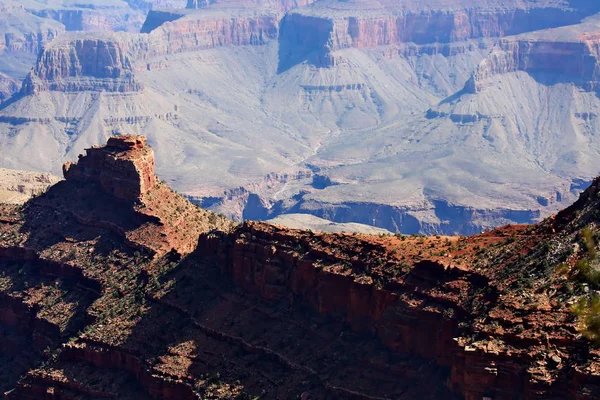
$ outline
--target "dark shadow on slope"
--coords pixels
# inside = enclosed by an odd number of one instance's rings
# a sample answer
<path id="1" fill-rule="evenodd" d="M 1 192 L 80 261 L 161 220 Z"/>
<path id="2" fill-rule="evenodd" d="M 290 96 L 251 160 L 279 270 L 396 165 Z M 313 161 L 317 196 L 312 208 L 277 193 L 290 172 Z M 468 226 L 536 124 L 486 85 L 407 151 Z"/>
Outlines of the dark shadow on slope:
<path id="1" fill-rule="evenodd" d="M 24 208 L 25 221 L 20 232 L 29 234 L 24 246 L 40 251 L 47 249 L 58 243 L 66 240 L 77 243 L 91 241 L 95 241 L 94 250 L 97 254 L 107 255 L 116 248 L 123 246 L 124 234 L 139 227 L 151 219 L 133 211 L 133 204 L 105 193 L 98 185 L 88 182 L 84 184 L 76 182 L 61 181 L 49 188 L 47 192 L 29 201 Z"/>
<path id="2" fill-rule="evenodd" d="M 211 385 L 231 388 L 235 387 L 252 396 L 259 396 L 263 399 L 294 399 L 305 393 L 312 399 L 339 398 L 355 398 L 348 393 L 362 393 L 374 398 L 405 399 L 457 399 L 445 386 L 449 371 L 426 359 L 411 355 L 395 353 L 384 347 L 373 336 L 351 332 L 342 322 L 317 314 L 300 301 L 268 302 L 250 294 L 242 293 L 231 284 L 215 260 L 205 258 L 198 252 L 181 262 L 179 266 L 161 280 L 161 285 L 174 284 L 163 297 L 149 299 L 150 309 L 132 331 L 126 346 L 147 361 L 156 360 L 152 373 L 164 375 L 178 371 L 185 376 L 184 382 L 203 396 L 207 396 Z M 182 354 L 186 358 L 182 365 Z"/>
<path id="3" fill-rule="evenodd" d="M 0 294 L 0 357 L 2 361 L 0 369 L 0 392 L 12 389 L 27 371 L 38 366 L 63 343 L 85 327 L 87 317 L 86 310 L 100 295 L 100 285 L 93 281 L 46 261 L 13 258 L 13 259 L 0 258 L 0 273 L 4 287 Z M 28 297 L 34 298 L 41 296 L 41 302 L 27 304 Z M 28 294 L 22 298 L 23 293 Z"/>
<path id="4" fill-rule="evenodd" d="M 4 110 L 13 104 L 24 98 L 26 96 L 21 92 L 15 92 L 9 99 L 4 102 L 0 104 L 0 112 Z"/>
<path id="5" fill-rule="evenodd" d="M 305 62 L 318 67 L 325 65 L 328 54 L 327 45 L 330 33 L 333 28 L 333 22 L 327 19 L 303 17 L 293 14 L 287 14 L 281 22 L 279 38 L 279 57 L 277 73 L 280 74 L 285 72 L 297 65 Z"/>

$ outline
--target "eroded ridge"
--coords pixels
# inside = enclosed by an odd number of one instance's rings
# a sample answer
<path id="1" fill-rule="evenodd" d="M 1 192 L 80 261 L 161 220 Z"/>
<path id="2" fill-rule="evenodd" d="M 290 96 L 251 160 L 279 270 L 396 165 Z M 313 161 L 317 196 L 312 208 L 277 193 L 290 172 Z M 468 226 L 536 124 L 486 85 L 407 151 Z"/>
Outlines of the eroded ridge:
<path id="1" fill-rule="evenodd" d="M 508 226 L 470 237 L 332 234 L 288 229 L 253 221 L 238 225 L 198 208 L 170 190 L 154 176 L 152 151 L 141 136 L 111 137 L 106 146 L 89 149 L 79 162 L 65 167 L 65 179 L 23 206 L 0 207 L 0 339 L 0 381 L 8 399 L 70 398 L 167 399 L 230 398 L 459 399 L 528 399 L 551 398 L 591 399 L 600 397 L 600 353 L 594 346 L 593 326 L 585 330 L 586 305 L 592 304 L 599 281 L 596 277 L 600 177 L 571 208 L 537 225 Z"/>

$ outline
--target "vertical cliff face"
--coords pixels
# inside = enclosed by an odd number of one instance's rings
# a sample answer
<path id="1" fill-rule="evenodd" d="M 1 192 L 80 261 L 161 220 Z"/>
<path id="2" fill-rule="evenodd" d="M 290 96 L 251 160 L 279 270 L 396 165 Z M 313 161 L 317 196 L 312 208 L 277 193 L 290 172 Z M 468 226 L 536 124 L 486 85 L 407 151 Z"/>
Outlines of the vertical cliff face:
<path id="1" fill-rule="evenodd" d="M 305 16 L 294 13 L 290 13 L 284 17 L 281 23 L 281 29 L 279 39 L 279 62 L 278 71 L 282 72 L 296 64 L 303 61 L 308 61 L 312 64 L 322 67 L 329 67 L 335 65 L 335 60 L 331 53 L 332 49 L 331 37 L 334 27 L 334 22 L 328 19 L 310 16 Z"/>
<path id="2" fill-rule="evenodd" d="M 4 74 L 0 73 L 0 104 L 5 101 L 12 96 L 12 95 L 20 90 L 21 82 Z"/>
<path id="3" fill-rule="evenodd" d="M 110 137 L 106 146 L 87 149 L 85 156 L 81 157 L 77 164 L 66 163 L 63 168 L 65 179 L 83 182 L 96 182 L 108 193 L 121 199 L 132 202 L 142 201 L 144 194 L 155 187 L 157 182 L 154 172 L 154 152 L 147 146 L 145 137 L 131 136 Z"/>
<path id="4" fill-rule="evenodd" d="M 491 265 L 475 272 L 470 267 L 462 268 L 459 260 L 432 259 L 421 250 L 412 267 L 395 273 L 386 252 L 391 249 L 351 235 L 323 235 L 282 229 L 264 224 L 244 223 L 231 237 L 201 236 L 200 248 L 203 252 L 216 254 L 218 264 L 243 291 L 257 294 L 271 301 L 301 304 L 333 319 L 344 321 L 355 331 L 373 334 L 391 351 L 415 353 L 434 360 L 439 364 L 452 368 L 448 385 L 466 400 L 479 400 L 483 398 L 532 400 L 542 398 L 557 398 L 590 399 L 597 395 L 599 378 L 596 372 L 584 375 L 576 364 L 580 345 L 575 336 L 562 330 L 561 337 L 537 335 L 533 331 L 568 325 L 571 318 L 568 312 L 552 306 L 526 307 L 513 303 L 518 310 L 510 311 L 505 302 L 517 300 L 501 270 L 507 266 Z M 466 255 L 488 240 L 508 252 L 518 249 L 529 257 L 545 245 L 534 229 L 508 227 L 481 236 L 468 239 L 460 245 Z M 528 238 L 513 248 L 505 238 L 518 232 Z M 404 263 L 412 263 L 410 252 L 398 250 Z M 553 349 L 541 356 L 535 352 L 553 342 Z M 474 263 L 486 264 L 485 257 L 475 256 Z M 404 238 L 402 248 L 411 248 L 411 239 Z M 395 276 L 383 277 L 376 271 L 387 271 Z M 523 321 L 527 321 L 525 331 L 515 328 Z M 436 247 L 433 239 L 420 244 Z M 505 259 L 492 251 L 497 262 Z M 462 330 L 466 327 L 471 330 L 468 335 Z"/>
<path id="5" fill-rule="evenodd" d="M 135 79 L 133 73 L 134 67 L 126 46 L 126 41 L 95 39 L 77 39 L 72 41 L 48 47 L 41 55 L 34 68 L 24 81 L 22 90 L 24 94 L 31 94 L 41 91 L 49 90 L 72 91 L 109 91 L 128 92 L 141 90 L 141 86 Z"/>
<path id="6" fill-rule="evenodd" d="M 151 10 L 148 14 L 141 29 L 141 33 L 149 33 L 158 28 L 164 24 L 170 22 L 175 21 L 185 16 L 185 14 L 180 12 L 175 11 L 155 10 Z"/>
<path id="7" fill-rule="evenodd" d="M 151 31 L 149 38 L 150 44 L 148 50 L 149 55 L 161 55 L 226 46 L 262 45 L 277 38 L 279 30 L 279 18 L 276 13 L 266 12 L 256 13 L 244 11 L 235 12 L 231 15 L 218 11 L 209 11 L 199 14 L 192 13 L 181 18 L 171 13 L 155 12 L 148 16 L 156 19 L 157 23 L 147 22 L 143 31 Z"/>
<path id="8" fill-rule="evenodd" d="M 588 32 L 578 35 L 574 33 L 563 40 L 547 40 L 535 37 L 510 40 L 502 40 L 493 50 L 478 66 L 465 86 L 465 90 L 471 93 L 477 93 L 494 82 L 497 75 L 523 71 L 534 75 L 542 73 L 550 74 L 559 80 L 567 80 L 588 91 L 596 91 L 600 86 L 600 63 L 598 50 L 600 46 L 600 35 L 594 32 Z M 564 62 L 566 58 L 570 62 Z"/>
<path id="9" fill-rule="evenodd" d="M 284 49 L 282 59 L 286 60 L 290 56 L 285 52 L 286 48 L 297 47 L 297 58 L 307 58 L 309 53 L 319 54 L 315 59 L 332 59 L 330 52 L 346 48 L 367 48 L 413 43 L 419 45 L 459 42 L 474 39 L 497 38 L 543 29 L 577 23 L 591 12 L 586 9 L 564 8 L 538 6 L 508 7 L 498 7 L 492 10 L 475 7 L 467 9 L 453 8 L 442 10 L 433 9 L 425 11 L 414 11 L 410 9 L 379 6 L 366 2 L 358 2 L 355 8 L 343 2 L 328 1 L 293 11 L 285 17 L 282 23 L 281 35 Z M 310 33 L 313 43 L 298 33 L 314 31 Z M 325 66 L 335 64 L 326 62 L 320 65 Z"/>
<path id="10" fill-rule="evenodd" d="M 286 12 L 294 8 L 306 6 L 314 2 L 316 0 L 261 0 L 257 1 L 245 0 L 188 0 L 186 8 L 191 9 L 200 9 L 212 7 L 228 7 L 235 8 L 233 7 L 248 8 L 265 8 L 278 11 Z"/>
<path id="11" fill-rule="evenodd" d="M 578 10 L 552 8 L 512 9 L 483 10 L 479 9 L 458 9 L 446 11 L 413 12 L 405 10 L 399 13 L 394 13 L 383 10 L 370 10 L 362 14 L 350 9 L 330 9 L 316 5 L 309 8 L 292 12 L 295 16 L 290 21 L 289 29 L 294 29 L 295 24 L 310 24 L 301 18 L 323 18 L 332 21 L 329 34 L 332 48 L 335 50 L 348 47 L 356 47 L 360 48 L 411 42 L 418 44 L 445 43 L 472 39 L 501 37 L 571 24 L 581 21 L 587 14 Z"/>

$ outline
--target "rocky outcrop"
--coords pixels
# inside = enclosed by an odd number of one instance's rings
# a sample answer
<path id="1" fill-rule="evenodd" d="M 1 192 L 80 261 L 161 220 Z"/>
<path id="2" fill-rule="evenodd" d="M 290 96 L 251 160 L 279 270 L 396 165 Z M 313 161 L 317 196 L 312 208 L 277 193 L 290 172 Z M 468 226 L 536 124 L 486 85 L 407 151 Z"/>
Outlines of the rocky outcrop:
<path id="1" fill-rule="evenodd" d="M 217 227 L 225 229 L 231 226 L 230 222 L 209 212 L 198 208 L 171 190 L 156 178 L 154 170 L 154 154 L 143 136 L 125 135 L 110 138 L 105 146 L 88 148 L 76 164 L 68 162 L 63 167 L 66 183 L 58 190 L 65 191 L 51 197 L 56 198 L 70 197 L 71 204 L 81 203 L 81 208 L 90 196 L 104 198 L 103 202 L 115 202 L 115 210 L 108 212 L 104 210 L 91 217 L 80 212 L 79 206 L 62 211 L 67 212 L 82 224 L 106 228 L 123 237 L 130 247 L 146 252 L 154 256 L 159 256 L 171 251 L 184 255 L 192 251 L 201 232 Z M 59 203 L 56 199 L 53 204 Z"/>
<path id="2" fill-rule="evenodd" d="M 86 155 L 81 157 L 77 164 L 67 163 L 63 166 L 64 177 L 67 181 L 96 182 L 109 194 L 124 200 L 134 202 L 143 201 L 143 195 L 155 187 L 157 180 L 154 174 L 154 154 L 151 148 L 146 145 L 146 138 L 139 136 L 110 137 L 105 147 L 93 147 L 86 150 Z"/>
<path id="3" fill-rule="evenodd" d="M 98 91 L 131 92 L 139 91 L 143 88 L 133 75 L 134 65 L 127 48 L 122 42 L 114 40 L 92 39 L 76 39 L 69 42 L 50 46 L 42 53 L 35 67 L 23 82 L 22 93 L 29 95 L 40 91 L 55 90 L 67 92 L 80 91 Z"/>
<path id="4" fill-rule="evenodd" d="M 0 53 L 5 52 L 17 53 L 22 52 L 34 54 L 38 54 L 42 49 L 48 43 L 65 32 L 64 26 L 57 22 L 51 21 L 36 17 L 24 11 L 20 11 L 13 13 L 7 13 L 4 17 L 11 21 L 12 24 L 19 23 L 23 24 L 23 29 L 13 29 L 0 33 Z"/>
<path id="5" fill-rule="evenodd" d="M 598 234 L 599 177 L 572 207 L 537 225 L 508 226 L 470 237 L 328 234 L 294 230 L 252 221 L 224 231 L 225 221 L 207 226 L 190 211 L 192 206 L 157 181 L 140 194 L 136 190 L 115 191 L 115 185 L 131 186 L 135 173 L 141 182 L 152 172 L 148 162 L 149 149 L 142 137 L 126 136 L 110 138 L 106 146 L 90 149 L 77 164 L 66 167 L 66 179 L 23 207 L 0 206 L 0 358 L 8 367 L 0 369 L 0 386 L 8 399 L 45 398 L 247 398 L 259 393 L 264 399 L 303 398 L 480 400 L 484 398 L 533 400 L 560 398 L 587 400 L 600 396 L 600 352 L 581 336 L 569 304 L 588 299 L 593 282 L 583 283 L 577 262 L 596 253 L 588 242 L 583 250 L 582 240 Z M 157 251 L 158 258 L 138 251 L 154 247 L 159 236 L 175 251 Z M 176 230 L 199 233 L 189 253 Z M 42 364 L 41 348 L 53 349 Z"/>
<path id="6" fill-rule="evenodd" d="M 21 86 L 21 82 L 15 79 L 4 74 L 0 73 L 0 104 L 8 99 L 15 93 L 19 91 Z"/>
<path id="7" fill-rule="evenodd" d="M 194 13 L 186 14 L 183 18 L 178 18 L 176 13 L 155 11 L 150 13 L 142 32 L 151 32 L 148 38 L 149 42 L 148 55 L 152 56 L 178 53 L 196 50 L 227 46 L 263 45 L 269 41 L 276 40 L 279 32 L 279 18 L 276 13 L 268 12 L 255 13 L 244 11 L 236 12 L 232 15 L 218 11 L 209 11 L 198 14 Z"/>
<path id="8" fill-rule="evenodd" d="M 306 8 L 293 11 L 284 18 L 281 34 L 283 46 L 290 54 L 284 54 L 284 58 L 290 58 L 294 48 L 300 49 L 294 56 L 299 59 L 315 52 L 313 63 L 325 67 L 336 64 L 331 52 L 346 48 L 366 48 L 413 43 L 417 45 L 462 42 L 473 39 L 497 38 L 537 30 L 577 23 L 591 11 L 587 9 L 561 8 L 540 5 L 532 8 L 522 7 L 498 7 L 491 10 L 483 8 L 448 8 L 438 11 L 433 4 L 429 11 L 415 11 L 398 7 L 378 7 L 368 2 L 359 2 L 358 6 L 347 5 L 342 2 L 329 1 L 315 4 Z M 300 32 L 309 32 L 310 41 Z"/>
<path id="9" fill-rule="evenodd" d="M 199 247 L 204 253 L 214 253 L 226 275 L 245 291 L 258 294 L 271 301 L 305 305 L 320 313 L 348 324 L 354 331 L 375 334 L 391 351 L 420 354 L 452 369 L 449 386 L 467 400 L 479 400 L 483 398 L 508 399 L 519 398 L 528 400 L 566 396 L 570 398 L 585 399 L 598 387 L 599 377 L 594 374 L 584 376 L 571 370 L 562 372 L 563 381 L 544 372 L 545 363 L 537 362 L 537 368 L 530 365 L 532 359 L 531 348 L 546 345 L 546 339 L 522 340 L 518 335 L 503 333 L 499 335 L 488 332 L 490 341 L 486 343 L 472 342 L 461 336 L 457 321 L 477 318 L 466 304 L 461 302 L 459 292 L 469 297 L 473 294 L 486 292 L 485 287 L 495 287 L 489 278 L 480 274 L 446 266 L 443 262 L 433 260 L 417 262 L 409 274 L 382 286 L 372 274 L 385 260 L 384 249 L 348 235 L 329 235 L 318 237 L 311 233 L 289 231 L 259 223 L 246 223 L 230 237 L 211 235 L 201 237 Z M 492 288 L 482 301 L 494 303 L 499 295 Z M 575 337 L 560 342 L 578 348 Z M 444 292 L 436 289 L 461 286 L 459 291 Z M 496 311 L 488 311 L 492 317 L 502 310 L 502 306 Z M 553 355 L 559 364 L 563 362 L 560 357 Z M 532 321 L 536 318 L 531 315 L 527 319 Z M 383 268 L 389 272 L 390 265 Z"/>
<path id="10" fill-rule="evenodd" d="M 598 49 L 600 45 L 600 37 L 592 33 L 588 33 L 580 37 L 584 40 L 576 41 L 549 41 L 532 39 L 514 40 L 503 40 L 497 46 L 479 65 L 465 86 L 465 90 L 470 93 L 477 93 L 494 82 L 495 76 L 519 71 L 523 71 L 534 75 L 540 73 L 549 74 L 560 80 L 567 79 L 588 91 L 594 91 L 600 89 L 600 66 Z M 566 58 L 570 62 L 563 62 Z"/>

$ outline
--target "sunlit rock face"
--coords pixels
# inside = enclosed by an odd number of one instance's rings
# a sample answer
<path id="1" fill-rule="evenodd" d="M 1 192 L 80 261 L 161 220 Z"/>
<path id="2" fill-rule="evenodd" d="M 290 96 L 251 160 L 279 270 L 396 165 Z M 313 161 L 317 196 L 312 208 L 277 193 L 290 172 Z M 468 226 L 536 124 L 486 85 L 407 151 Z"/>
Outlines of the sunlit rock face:
<path id="1" fill-rule="evenodd" d="M 598 4 L 584 1 L 428 1 L 349 1 L 288 2 L 266 1 L 187 1 L 183 4 L 129 2 L 129 8 L 148 11 L 140 33 L 111 32 L 63 33 L 39 46 L 38 59 L 19 76 L 23 88 L 8 85 L 0 118 L 0 145 L 8 151 L 0 166 L 56 171 L 55 154 L 63 161 L 74 158 L 86 148 L 117 133 L 144 134 L 155 148 L 157 174 L 200 203 L 239 221 L 250 218 L 267 219 L 286 213 L 307 213 L 338 222 L 360 223 L 408 233 L 474 233 L 505 223 L 528 223 L 540 220 L 573 199 L 599 171 L 596 165 L 600 104 L 594 93 L 598 85 Z"/>

